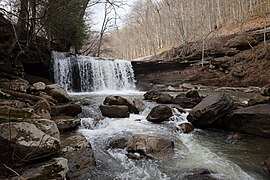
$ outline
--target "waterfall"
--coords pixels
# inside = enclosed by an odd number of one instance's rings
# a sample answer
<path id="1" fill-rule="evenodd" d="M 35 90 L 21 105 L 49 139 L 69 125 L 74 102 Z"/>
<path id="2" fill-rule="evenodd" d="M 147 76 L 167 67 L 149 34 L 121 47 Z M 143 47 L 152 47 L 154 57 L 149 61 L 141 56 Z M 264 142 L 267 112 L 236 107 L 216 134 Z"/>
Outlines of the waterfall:
<path id="1" fill-rule="evenodd" d="M 114 90 L 118 91 L 127 90 L 135 90 L 135 83 L 134 72 L 130 61 L 122 60 L 115 60 L 102 58 L 98 58 L 78 55 L 71 55 L 68 53 L 52 52 L 53 65 L 54 77 L 55 82 L 59 84 L 63 87 L 70 92 L 88 92 L 93 91 Z"/>

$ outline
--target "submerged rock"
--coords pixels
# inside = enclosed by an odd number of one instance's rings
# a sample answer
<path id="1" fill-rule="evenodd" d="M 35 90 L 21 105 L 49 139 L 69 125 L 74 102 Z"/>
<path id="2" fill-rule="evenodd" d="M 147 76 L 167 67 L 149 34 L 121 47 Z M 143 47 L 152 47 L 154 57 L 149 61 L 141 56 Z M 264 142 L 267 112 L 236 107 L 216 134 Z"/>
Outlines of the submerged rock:
<path id="1" fill-rule="evenodd" d="M 17 161 L 22 163 L 31 161 L 44 158 L 52 155 L 56 153 L 60 148 L 60 143 L 59 139 L 57 139 L 45 133 L 34 125 L 26 122 L 12 122 L 8 123 L 4 123 L 0 124 L 0 142 L 1 146 L 0 151 L 0 155 L 2 162 L 9 164 Z"/>
<path id="2" fill-rule="evenodd" d="M 56 84 L 51 84 L 53 85 L 47 85 L 45 91 L 47 94 L 51 96 L 55 99 L 60 103 L 65 103 L 70 101 L 70 96 L 68 94 L 60 85 Z"/>
<path id="3" fill-rule="evenodd" d="M 223 93 L 216 93 L 214 94 L 209 96 L 204 99 L 196 106 L 192 109 L 187 117 L 188 121 L 192 123 L 195 127 L 200 128 L 202 128 L 207 127 L 211 125 L 216 121 L 220 119 L 232 110 L 234 107 L 233 99 L 229 96 Z"/>
<path id="4" fill-rule="evenodd" d="M 170 157 L 174 152 L 174 142 L 170 140 L 159 137 L 146 135 L 134 135 L 128 140 L 126 149 L 128 152 L 133 154 L 138 153 L 141 155 L 149 157 L 156 159 L 165 159 Z M 139 157 L 136 155 L 135 155 L 135 156 Z"/>
<path id="5" fill-rule="evenodd" d="M 130 113 L 129 115 L 129 110 L 128 106 L 122 105 L 100 105 L 100 109 L 103 116 L 111 118 L 125 118 L 129 117 Z"/>
<path id="6" fill-rule="evenodd" d="M 250 134 L 266 137 L 270 138 L 270 105 L 266 104 L 261 104 L 263 105 L 257 105 L 239 109 L 235 110 L 222 119 L 221 126 L 224 129 L 229 131 L 233 131 Z"/>
<path id="7" fill-rule="evenodd" d="M 171 116 L 173 115 L 172 113 L 172 109 L 169 107 L 165 105 L 157 105 L 159 106 L 155 106 L 148 115 L 146 119 L 149 121 L 156 123 L 159 123 L 164 121 L 168 121 Z"/>

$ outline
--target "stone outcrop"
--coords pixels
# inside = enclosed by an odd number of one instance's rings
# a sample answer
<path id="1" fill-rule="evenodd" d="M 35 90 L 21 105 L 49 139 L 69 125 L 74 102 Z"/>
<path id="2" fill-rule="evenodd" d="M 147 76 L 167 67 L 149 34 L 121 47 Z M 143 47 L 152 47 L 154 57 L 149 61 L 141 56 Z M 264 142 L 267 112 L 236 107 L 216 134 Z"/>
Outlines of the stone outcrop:
<path id="1" fill-rule="evenodd" d="M 234 107 L 233 99 L 229 96 L 223 93 L 216 93 L 214 94 L 209 96 L 204 99 L 196 106 L 192 109 L 187 117 L 188 121 L 192 123 L 195 127 L 199 128 L 203 128 L 208 127 L 214 124 L 215 122 L 216 121 L 220 119 L 232 110 Z"/>
<path id="2" fill-rule="evenodd" d="M 159 137 L 144 135 L 134 135 L 128 140 L 126 150 L 130 153 L 134 154 L 136 155 L 132 157 L 140 156 L 144 156 L 149 157 L 156 159 L 165 159 L 170 157 L 174 152 L 174 142 L 170 140 Z M 137 155 L 134 153 L 138 153 Z"/>
<path id="3" fill-rule="evenodd" d="M 234 131 L 244 133 L 256 135 L 264 137 L 270 137 L 270 105 L 266 104 L 261 104 L 263 105 L 257 105 L 239 109 L 237 109 L 233 111 L 225 117 L 222 120 L 221 127 L 226 130 L 230 131 Z"/>
<path id="4" fill-rule="evenodd" d="M 157 105 L 159 106 L 155 106 L 148 115 L 146 119 L 149 121 L 156 123 L 160 123 L 164 121 L 168 121 L 171 116 L 173 115 L 172 113 L 172 109 L 169 107 L 165 105 Z"/>

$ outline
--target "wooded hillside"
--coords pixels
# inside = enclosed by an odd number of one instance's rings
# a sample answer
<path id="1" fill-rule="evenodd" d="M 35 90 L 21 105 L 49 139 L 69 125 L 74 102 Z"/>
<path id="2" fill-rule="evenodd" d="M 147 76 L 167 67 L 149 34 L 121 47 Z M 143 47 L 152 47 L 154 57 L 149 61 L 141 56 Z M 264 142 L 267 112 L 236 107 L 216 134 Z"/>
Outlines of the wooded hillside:
<path id="1" fill-rule="evenodd" d="M 213 32 L 229 23 L 231 27 L 237 26 L 241 26 L 241 23 L 251 16 L 259 16 L 265 18 L 265 24 L 270 20 L 266 18 L 266 14 L 270 11 L 270 0 L 184 0 L 139 0 L 134 5 L 131 12 L 126 19 L 126 24 L 121 28 L 115 30 L 109 34 L 110 39 L 110 43 L 109 47 L 113 49 L 114 55 L 115 57 L 125 59 L 132 59 L 149 55 L 153 55 L 157 53 L 182 44 L 188 44 L 186 42 L 202 40 Z M 187 52 L 189 47 L 188 46 L 186 50 Z"/>

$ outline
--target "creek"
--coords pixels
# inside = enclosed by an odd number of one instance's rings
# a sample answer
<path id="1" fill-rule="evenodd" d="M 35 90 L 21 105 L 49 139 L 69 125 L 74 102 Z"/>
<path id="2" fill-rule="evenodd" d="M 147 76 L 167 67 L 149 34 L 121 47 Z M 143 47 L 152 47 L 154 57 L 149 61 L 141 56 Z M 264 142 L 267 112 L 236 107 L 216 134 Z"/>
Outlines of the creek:
<path id="1" fill-rule="evenodd" d="M 155 124 L 145 120 L 147 116 L 156 103 L 147 101 L 143 101 L 146 106 L 145 110 L 137 114 L 130 114 L 130 118 L 102 118 L 99 107 L 107 95 L 120 95 L 132 101 L 135 98 L 143 99 L 143 92 L 139 92 L 135 90 L 135 83 L 134 74 L 130 62 L 117 60 L 116 61 L 79 56 L 68 56 L 67 54 L 54 52 L 54 75 L 56 82 L 63 86 L 70 94 L 74 100 L 89 100 L 91 105 L 83 106 L 83 116 L 81 119 L 81 126 L 78 132 L 84 135 L 90 142 L 92 146 L 97 165 L 94 170 L 90 170 L 85 176 L 89 179 L 139 179 L 151 180 L 164 179 L 231 179 L 235 180 L 262 179 L 268 179 L 269 177 L 262 169 L 260 163 L 264 161 L 268 158 L 270 150 L 269 139 L 245 135 L 235 138 L 233 134 L 214 129 L 206 130 L 195 129 L 191 134 L 183 134 L 175 129 L 176 125 L 186 120 L 187 113 L 180 113 L 174 110 L 174 118 L 160 124 Z M 135 160 L 128 158 L 126 149 L 114 149 L 108 148 L 108 144 L 112 139 L 124 137 L 129 137 L 136 134 L 141 134 L 162 137 L 174 141 L 174 154 L 171 158 L 162 160 L 148 159 Z M 196 174 L 201 169 L 206 169 L 210 171 L 212 175 Z M 238 94 L 233 96 L 245 102 L 246 99 Z"/>

